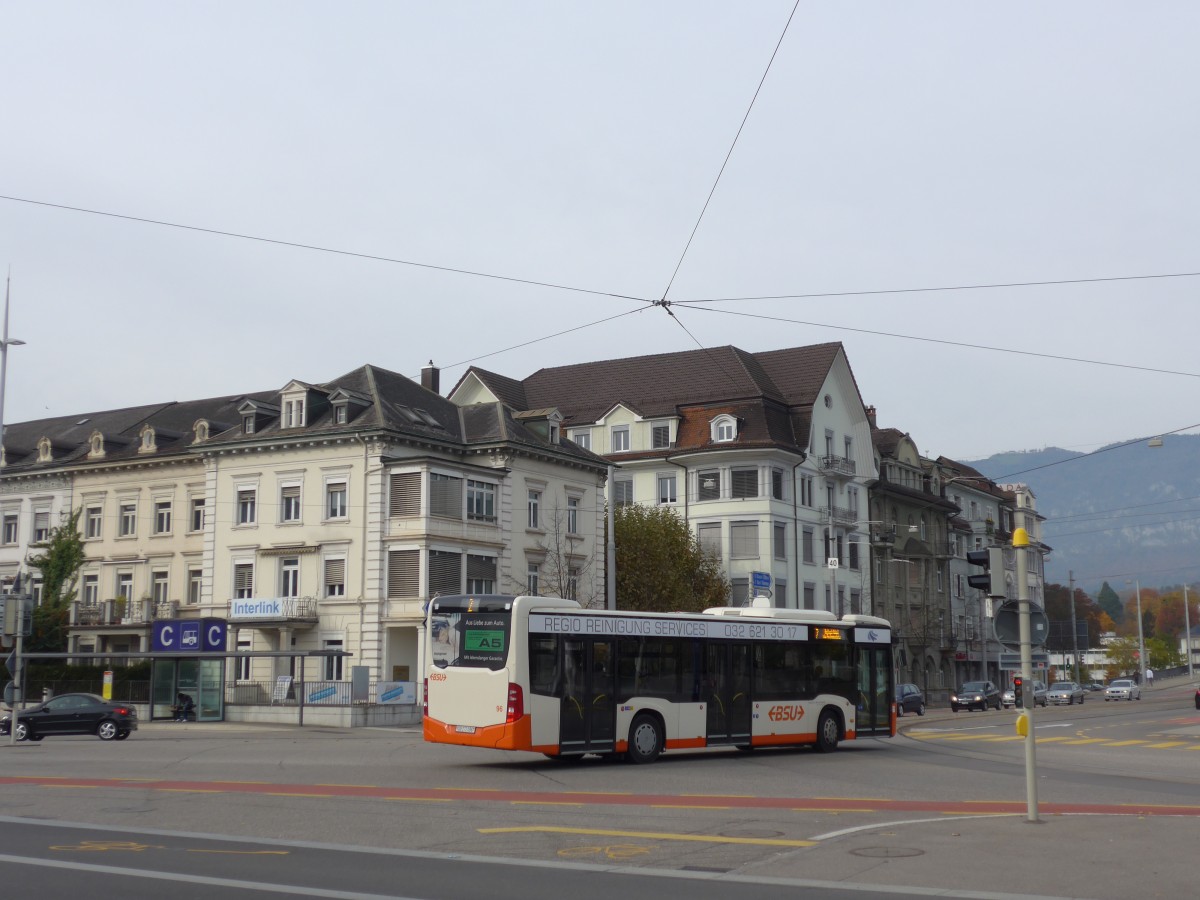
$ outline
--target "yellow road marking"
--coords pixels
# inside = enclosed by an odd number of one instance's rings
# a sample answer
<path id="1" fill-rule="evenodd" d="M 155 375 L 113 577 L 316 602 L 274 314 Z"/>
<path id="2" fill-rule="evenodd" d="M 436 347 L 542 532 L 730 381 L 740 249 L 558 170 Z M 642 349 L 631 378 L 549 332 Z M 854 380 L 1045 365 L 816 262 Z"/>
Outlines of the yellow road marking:
<path id="1" fill-rule="evenodd" d="M 1107 746 L 1116 747 L 1120 747 L 1138 745 L 1147 743 L 1147 741 L 1138 739 L 1130 740 L 1112 742 Z"/>
<path id="2" fill-rule="evenodd" d="M 1023 741 L 1025 737 L 1018 735 L 1012 735 L 1008 736 L 990 737 L 983 739 L 988 742 L 1002 742 Z"/>
<path id="3" fill-rule="evenodd" d="M 384 797 L 379 799 L 383 799 L 396 802 L 420 802 L 447 803 L 456 802 L 449 798 L 435 798 L 431 797 L 427 798 L 419 797 Z"/>
<path id="4" fill-rule="evenodd" d="M 1036 738 L 1036 743 L 1040 744 L 1045 743 L 1054 743 L 1068 740 L 1068 736 L 1052 736 L 1054 737 Z"/>
<path id="5" fill-rule="evenodd" d="M 1109 739 L 1099 738 L 1086 738 L 1082 739 L 1077 739 L 1065 742 L 1069 745 L 1082 745 L 1100 743 L 1108 743 Z"/>
<path id="6" fill-rule="evenodd" d="M 715 835 L 681 834 L 544 826 L 525 826 L 521 827 L 477 829 L 480 833 L 487 834 L 544 832 L 549 833 L 609 836 L 640 838 L 654 840 L 663 840 L 729 844 L 804 847 L 815 846 L 817 842 L 804 840 L 753 838 L 743 838 Z"/>
<path id="7" fill-rule="evenodd" d="M 1181 746 L 1183 746 L 1188 742 L 1180 741 L 1169 741 L 1167 742 L 1147 744 L 1146 749 L 1163 749 Z"/>
<path id="8" fill-rule="evenodd" d="M 790 811 L 807 812 L 822 812 L 833 813 L 858 812 L 868 813 L 878 811 L 873 808 L 840 808 L 832 809 L 824 807 L 793 807 Z"/>
<path id="9" fill-rule="evenodd" d="M 701 805 L 679 804 L 651 804 L 649 808 L 670 809 L 698 809 L 725 810 L 732 808 L 727 805 Z"/>
<path id="10" fill-rule="evenodd" d="M 585 805 L 579 802 L 552 801 L 545 800 L 540 800 L 536 801 L 510 801 L 514 805 L 541 805 L 564 806 L 580 806 Z"/>

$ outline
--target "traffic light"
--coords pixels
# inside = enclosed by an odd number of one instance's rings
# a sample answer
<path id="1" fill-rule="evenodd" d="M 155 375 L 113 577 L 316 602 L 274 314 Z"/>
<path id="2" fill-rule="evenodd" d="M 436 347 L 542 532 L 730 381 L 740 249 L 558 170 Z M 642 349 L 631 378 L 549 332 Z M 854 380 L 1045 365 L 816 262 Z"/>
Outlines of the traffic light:
<path id="1" fill-rule="evenodd" d="M 983 568 L 982 573 L 968 575 L 968 586 L 985 591 L 991 597 L 1007 597 L 1005 554 L 1003 547 L 991 547 L 991 548 L 967 551 L 967 563 Z"/>
<path id="2" fill-rule="evenodd" d="M 1023 677 L 1018 676 L 1013 679 L 1015 707 L 1018 708 L 1023 708 Z"/>

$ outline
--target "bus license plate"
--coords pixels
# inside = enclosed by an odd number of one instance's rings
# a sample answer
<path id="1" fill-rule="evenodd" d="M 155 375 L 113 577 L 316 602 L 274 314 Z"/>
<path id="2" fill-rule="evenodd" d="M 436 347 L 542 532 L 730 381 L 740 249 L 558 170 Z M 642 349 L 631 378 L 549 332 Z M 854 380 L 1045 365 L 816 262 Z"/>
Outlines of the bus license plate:
<path id="1" fill-rule="evenodd" d="M 474 734 L 476 730 L 475 726 L 463 725 L 459 725 L 455 726 L 456 733 Z"/>

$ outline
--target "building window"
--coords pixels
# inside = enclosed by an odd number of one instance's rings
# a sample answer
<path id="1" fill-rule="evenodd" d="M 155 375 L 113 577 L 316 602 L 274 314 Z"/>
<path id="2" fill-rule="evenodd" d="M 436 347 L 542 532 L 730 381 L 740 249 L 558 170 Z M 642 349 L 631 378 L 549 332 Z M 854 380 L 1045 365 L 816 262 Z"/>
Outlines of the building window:
<path id="1" fill-rule="evenodd" d="M 591 435 L 590 430 L 579 430 L 570 432 L 570 438 L 581 448 L 587 450 L 591 450 Z"/>
<path id="2" fill-rule="evenodd" d="M 749 579 L 744 578 L 733 578 L 731 581 L 731 605 L 744 607 L 748 606 L 750 597 L 749 590 Z"/>
<path id="3" fill-rule="evenodd" d="M 428 554 L 428 596 L 456 594 L 460 593 L 462 589 L 462 554 L 457 552 L 430 550 Z"/>
<path id="4" fill-rule="evenodd" d="M 729 442 L 735 440 L 737 435 L 737 426 L 736 419 L 727 415 L 716 417 L 710 424 L 710 437 L 713 442 Z"/>
<path id="5" fill-rule="evenodd" d="M 537 490 L 528 490 L 528 528 L 533 529 L 540 529 L 540 511 L 541 491 Z"/>
<path id="6" fill-rule="evenodd" d="M 133 592 L 133 576 L 132 572 L 118 572 L 116 576 L 115 591 L 117 598 L 123 598 L 127 601 L 132 598 Z"/>
<path id="7" fill-rule="evenodd" d="M 613 485 L 613 502 L 615 507 L 619 507 L 633 504 L 634 500 L 633 489 L 633 482 L 631 478 L 614 478 Z"/>
<path id="8" fill-rule="evenodd" d="M 813 528 L 804 526 L 802 534 L 802 561 L 812 565 L 815 561 L 815 533 Z"/>
<path id="9" fill-rule="evenodd" d="M 430 515 L 434 516 L 457 519 L 462 519 L 462 479 L 438 473 L 430 473 L 429 479 L 430 485 Z"/>
<path id="10" fill-rule="evenodd" d="M 300 568 L 298 557 L 285 557 L 280 560 L 280 597 L 295 598 L 300 596 L 299 583 Z"/>
<path id="11" fill-rule="evenodd" d="M 702 551 L 707 555 L 720 559 L 722 555 L 721 525 L 717 523 L 698 524 L 697 531 L 698 542 Z"/>
<path id="12" fill-rule="evenodd" d="M 579 530 L 578 524 L 579 502 L 579 498 L 569 497 L 567 500 L 567 508 L 566 529 L 568 534 L 577 534 Z"/>
<path id="13" fill-rule="evenodd" d="M 759 558 L 758 533 L 758 522 L 732 522 L 730 527 L 731 533 L 731 558 Z"/>
<path id="14" fill-rule="evenodd" d="M 652 449 L 661 449 L 670 447 L 670 425 L 667 423 L 656 423 L 651 426 L 652 444 Z"/>
<path id="15" fill-rule="evenodd" d="M 717 500 L 721 495 L 721 481 L 719 469 L 698 472 L 698 488 L 697 497 L 698 501 Z"/>
<path id="16" fill-rule="evenodd" d="M 630 432 L 628 424 L 621 426 L 613 426 L 611 430 L 611 452 L 616 453 L 630 451 Z"/>
<path id="17" fill-rule="evenodd" d="M 566 590 L 566 599 L 578 601 L 579 587 L 581 572 L 579 568 L 575 567 L 568 567 Z"/>
<path id="18" fill-rule="evenodd" d="M 773 558 L 781 560 L 786 559 L 786 524 L 776 523 L 773 527 Z"/>
<path id="19" fill-rule="evenodd" d="M 151 578 L 151 595 L 156 607 L 167 603 L 169 599 L 169 575 L 167 571 L 152 571 Z"/>
<path id="20" fill-rule="evenodd" d="M 813 506 L 814 498 L 814 477 L 810 475 L 803 475 L 800 480 L 801 496 L 801 505 L 810 508 Z"/>
<path id="21" fill-rule="evenodd" d="M 191 605 L 196 605 L 200 603 L 202 595 L 203 573 L 201 569 L 194 568 L 188 570 L 188 582 L 187 603 Z"/>
<path id="22" fill-rule="evenodd" d="M 243 432 L 248 435 L 255 433 L 255 419 L 253 415 L 248 415 L 243 417 Z"/>
<path id="23" fill-rule="evenodd" d="M 346 424 L 348 421 L 348 404 L 339 404 L 334 409 L 334 416 L 335 424 Z"/>
<path id="24" fill-rule="evenodd" d="M 328 598 L 345 596 L 346 590 L 345 578 L 346 572 L 346 560 L 342 558 L 326 558 L 324 562 L 324 596 Z"/>
<path id="25" fill-rule="evenodd" d="M 102 536 L 103 510 L 101 506 L 91 506 L 87 508 L 85 515 L 85 538 L 90 539 L 98 539 Z"/>
<path id="26" fill-rule="evenodd" d="M 338 656 L 329 656 L 325 658 L 324 675 L 325 679 L 335 681 L 343 679 L 343 665 L 344 657 Z M 343 639 L 325 639 L 323 643 L 323 649 L 333 651 L 339 651 L 343 649 Z"/>
<path id="27" fill-rule="evenodd" d="M 237 493 L 237 524 L 242 525 L 254 524 L 256 520 L 256 489 L 239 489 Z"/>
<path id="28" fill-rule="evenodd" d="M 172 506 L 171 501 L 156 501 L 155 506 L 155 524 L 154 529 L 156 534 L 167 534 L 171 532 Z"/>
<path id="29" fill-rule="evenodd" d="M 388 555 L 388 598 L 414 597 L 419 595 L 419 550 L 413 550 L 389 550 Z"/>
<path id="30" fill-rule="evenodd" d="M 497 558 L 472 555 L 467 555 L 467 594 L 488 594 L 493 593 L 495 589 L 497 566 Z"/>
<path id="31" fill-rule="evenodd" d="M 526 594 L 533 596 L 537 596 L 539 592 L 539 584 L 540 568 L 538 563 L 529 563 L 527 567 L 527 577 Z"/>
<path id="32" fill-rule="evenodd" d="M 120 512 L 119 521 L 119 535 L 123 537 L 132 536 L 136 534 L 136 502 L 125 502 L 120 504 L 119 508 Z"/>
<path id="33" fill-rule="evenodd" d="M 491 522 L 495 521 L 495 485 L 490 483 L 468 480 L 467 485 L 467 515 L 469 520 Z"/>
<path id="34" fill-rule="evenodd" d="M 284 403 L 284 422 L 283 427 L 288 428 L 297 427 L 301 427 L 305 424 L 304 420 L 305 416 L 305 405 L 303 400 L 291 400 Z"/>
<path id="35" fill-rule="evenodd" d="M 195 532 L 203 531 L 205 523 L 205 499 L 201 497 L 191 499 L 190 531 Z"/>
<path id="36" fill-rule="evenodd" d="M 348 515 L 348 490 L 346 482 L 332 482 L 326 485 L 326 519 L 345 519 Z"/>
<path id="37" fill-rule="evenodd" d="M 253 590 L 254 572 L 252 563 L 240 563 L 234 565 L 234 599 L 248 599 L 253 597 Z"/>
<path id="38" fill-rule="evenodd" d="M 857 571 L 860 567 L 859 544 L 852 540 L 848 544 L 848 552 L 849 568 Z"/>
<path id="39" fill-rule="evenodd" d="M 19 541 L 19 516 L 16 514 L 5 514 L 3 517 L 3 543 L 6 545 L 16 545 Z"/>
<path id="40" fill-rule="evenodd" d="M 414 517 L 420 515 L 420 490 L 421 476 L 417 471 L 408 473 L 394 473 L 390 476 L 389 495 L 389 514 L 393 517 Z M 470 487 L 468 482 L 468 504 L 470 501 Z"/>
<path id="41" fill-rule="evenodd" d="M 758 497 L 758 470 L 754 468 L 733 468 L 731 472 L 731 496 L 736 499 L 746 499 Z"/>
<path id="42" fill-rule="evenodd" d="M 673 474 L 667 475 L 660 475 L 657 477 L 658 491 L 658 504 L 673 504 L 677 502 L 677 476 Z"/>
<path id="43" fill-rule="evenodd" d="M 90 607 L 96 607 L 98 604 L 98 580 L 99 576 L 95 574 L 89 574 L 84 576 L 83 581 L 83 592 L 82 596 L 84 605 Z"/>
<path id="44" fill-rule="evenodd" d="M 45 542 L 49 539 L 50 531 L 50 513 L 47 509 L 40 511 L 35 511 L 34 516 L 33 543 L 41 543 Z"/>
<path id="45" fill-rule="evenodd" d="M 251 680 L 251 667 L 252 657 L 238 657 L 236 661 L 236 679 L 240 681 L 247 681 Z M 253 644 L 251 637 L 238 636 L 237 643 L 237 648 L 238 652 L 247 653 L 252 650 Z"/>
<path id="46" fill-rule="evenodd" d="M 782 469 L 771 469 L 771 494 L 773 499 L 782 500 L 786 500 L 784 473 Z"/>

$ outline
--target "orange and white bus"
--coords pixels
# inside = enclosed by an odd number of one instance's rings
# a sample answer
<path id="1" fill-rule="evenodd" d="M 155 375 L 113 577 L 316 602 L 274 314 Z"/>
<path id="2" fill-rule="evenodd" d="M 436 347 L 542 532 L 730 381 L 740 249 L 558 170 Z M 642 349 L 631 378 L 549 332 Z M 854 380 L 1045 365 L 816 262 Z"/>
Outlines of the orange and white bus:
<path id="1" fill-rule="evenodd" d="M 664 750 L 729 746 L 745 749 L 808 744 L 823 752 L 833 751 L 841 740 L 895 734 L 891 628 L 887 620 L 866 616 L 837 616 L 824 611 L 745 607 L 667 614 L 591 610 L 565 599 L 527 596 L 441 596 L 430 602 L 426 632 L 424 738 L 431 742 L 538 752 L 554 758 L 594 753 L 649 763 Z"/>

